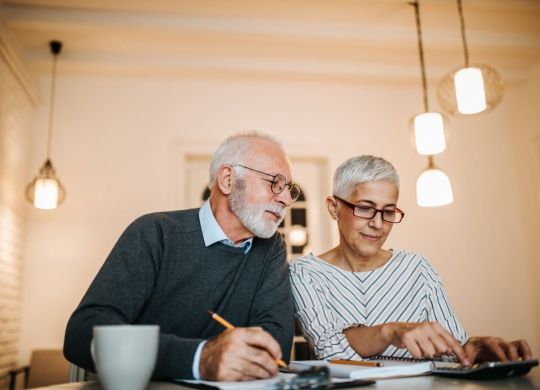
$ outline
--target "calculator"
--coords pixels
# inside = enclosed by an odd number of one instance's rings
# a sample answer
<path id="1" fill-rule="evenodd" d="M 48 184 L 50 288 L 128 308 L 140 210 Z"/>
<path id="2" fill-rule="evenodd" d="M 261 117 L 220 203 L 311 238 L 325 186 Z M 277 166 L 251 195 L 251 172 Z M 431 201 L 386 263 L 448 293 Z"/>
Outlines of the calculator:
<path id="1" fill-rule="evenodd" d="M 538 359 L 530 359 L 532 360 L 527 360 L 504 362 L 489 362 L 477 364 L 470 367 L 464 366 L 454 363 L 436 362 L 435 366 L 432 372 L 436 375 L 440 376 L 457 378 L 483 380 L 490 380 L 525 375 L 534 367 L 539 365 Z"/>

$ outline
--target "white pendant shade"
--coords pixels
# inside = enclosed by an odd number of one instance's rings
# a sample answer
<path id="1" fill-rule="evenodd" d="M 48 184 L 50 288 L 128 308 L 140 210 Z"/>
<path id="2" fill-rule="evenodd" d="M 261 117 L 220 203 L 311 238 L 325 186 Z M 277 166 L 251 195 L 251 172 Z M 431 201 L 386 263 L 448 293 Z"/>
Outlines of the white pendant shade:
<path id="1" fill-rule="evenodd" d="M 415 117 L 413 123 L 415 144 L 417 152 L 422 155 L 435 155 L 444 151 L 446 147 L 445 131 L 443 118 L 441 114 L 436 112 L 426 112 Z"/>
<path id="2" fill-rule="evenodd" d="M 289 231 L 288 236 L 289 241 L 292 246 L 302 246 L 306 244 L 307 242 L 307 232 L 305 227 L 301 225 L 293 225 Z"/>
<path id="3" fill-rule="evenodd" d="M 419 177 L 416 184 L 417 192 L 417 202 L 420 207 L 434 207 L 449 204 L 453 202 L 453 194 L 450 181 L 447 175 L 442 170 L 431 168 L 423 172 Z"/>
<path id="4" fill-rule="evenodd" d="M 461 69 L 455 73 L 454 78 L 455 91 L 458 111 L 463 114 L 475 114 L 483 111 L 487 108 L 485 88 L 482 72 L 479 68 L 471 67 Z"/>
<path id="5" fill-rule="evenodd" d="M 50 178 L 45 178 L 43 179 L 37 179 L 35 183 L 34 190 L 34 199 L 33 204 L 36 208 L 45 209 L 53 209 L 57 208 L 58 204 L 59 192 L 59 188 L 57 180 Z"/>

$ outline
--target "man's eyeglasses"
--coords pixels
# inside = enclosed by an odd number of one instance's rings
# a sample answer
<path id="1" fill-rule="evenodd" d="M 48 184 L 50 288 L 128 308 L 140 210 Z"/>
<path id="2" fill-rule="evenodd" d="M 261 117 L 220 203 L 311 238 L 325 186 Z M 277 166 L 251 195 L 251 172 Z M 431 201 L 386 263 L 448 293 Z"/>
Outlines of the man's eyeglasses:
<path id="1" fill-rule="evenodd" d="M 285 177 L 281 174 L 272 175 L 249 167 L 239 164 L 233 165 L 234 166 L 238 166 L 267 176 L 272 177 L 272 180 L 266 179 L 262 179 L 271 183 L 271 189 L 274 194 L 280 194 L 287 187 L 289 187 L 290 196 L 293 202 L 297 200 L 301 194 L 301 190 L 299 186 L 295 184 L 291 183 L 288 184 Z"/>
<path id="2" fill-rule="evenodd" d="M 377 213 L 381 213 L 382 220 L 389 223 L 399 223 L 403 220 L 405 213 L 399 209 L 391 210 L 377 209 L 373 207 L 356 205 L 334 195 L 335 198 L 353 210 L 353 215 L 360 218 L 367 219 L 373 219 Z"/>

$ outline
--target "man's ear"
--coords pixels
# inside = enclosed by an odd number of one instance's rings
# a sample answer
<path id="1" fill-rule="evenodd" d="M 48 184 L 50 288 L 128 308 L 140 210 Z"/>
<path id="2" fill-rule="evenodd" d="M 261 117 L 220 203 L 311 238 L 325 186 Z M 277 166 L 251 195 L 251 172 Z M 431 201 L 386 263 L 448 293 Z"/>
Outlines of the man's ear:
<path id="1" fill-rule="evenodd" d="M 332 219 L 336 220 L 337 222 L 339 219 L 337 213 L 337 203 L 336 199 L 332 196 L 328 196 L 326 199 L 326 202 L 327 208 Z"/>
<path id="2" fill-rule="evenodd" d="M 228 165 L 224 165 L 219 169 L 217 177 L 217 184 L 220 190 L 223 194 L 228 195 L 232 192 L 232 188 L 233 178 L 234 173 L 232 167 Z"/>

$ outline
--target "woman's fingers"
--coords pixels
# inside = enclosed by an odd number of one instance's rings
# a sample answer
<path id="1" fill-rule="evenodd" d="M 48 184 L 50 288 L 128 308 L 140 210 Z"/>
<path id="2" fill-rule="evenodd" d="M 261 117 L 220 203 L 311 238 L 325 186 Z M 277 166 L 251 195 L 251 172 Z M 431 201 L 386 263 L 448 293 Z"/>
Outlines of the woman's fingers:
<path id="1" fill-rule="evenodd" d="M 431 358 L 445 354 L 454 353 L 463 364 L 470 364 L 463 348 L 451 334 L 439 324 L 434 322 L 426 323 L 404 324 L 400 334 L 400 347 L 406 348 L 414 358 Z"/>

